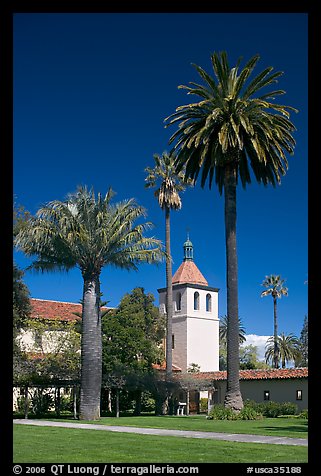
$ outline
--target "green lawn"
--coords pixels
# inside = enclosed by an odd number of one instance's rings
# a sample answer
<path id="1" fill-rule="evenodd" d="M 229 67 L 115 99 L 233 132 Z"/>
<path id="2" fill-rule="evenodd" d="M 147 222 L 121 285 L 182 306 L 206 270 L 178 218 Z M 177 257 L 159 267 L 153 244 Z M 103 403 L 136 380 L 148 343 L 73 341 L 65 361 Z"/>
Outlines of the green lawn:
<path id="1" fill-rule="evenodd" d="M 195 415 L 187 417 L 169 416 L 130 416 L 117 418 L 113 417 L 106 417 L 94 422 L 96 424 L 129 426 L 155 428 L 160 428 L 199 431 L 208 431 L 230 433 L 241 433 L 256 434 L 272 436 L 279 436 L 299 438 L 307 438 L 308 424 L 308 420 L 299 418 L 265 418 L 262 420 L 238 420 L 234 421 L 214 420 L 206 420 L 206 417 L 202 415 Z M 75 423 L 80 421 L 70 420 L 63 420 Z M 84 423 L 94 423 L 90 422 L 81 421 Z"/>
<path id="2" fill-rule="evenodd" d="M 103 432 L 93 430 L 73 429 L 50 427 L 39 427 L 24 425 L 14 425 L 14 454 L 13 459 L 14 463 L 175 463 L 230 463 L 302 463 L 307 462 L 308 454 L 307 447 L 229 442 L 213 440 L 161 436 Z"/>

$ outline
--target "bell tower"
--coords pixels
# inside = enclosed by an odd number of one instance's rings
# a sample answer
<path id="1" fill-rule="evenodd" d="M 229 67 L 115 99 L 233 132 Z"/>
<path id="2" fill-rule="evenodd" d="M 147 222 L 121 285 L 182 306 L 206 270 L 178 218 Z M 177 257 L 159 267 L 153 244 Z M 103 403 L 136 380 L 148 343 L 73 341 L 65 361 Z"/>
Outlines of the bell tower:
<path id="1" fill-rule="evenodd" d="M 218 288 L 210 287 L 208 283 L 194 262 L 194 249 L 188 235 L 183 247 L 184 252 L 183 261 L 175 273 L 172 280 L 173 288 L 173 315 L 172 328 L 173 364 L 181 368 L 184 373 L 191 364 L 196 364 L 200 367 L 200 371 L 214 371 L 219 370 L 219 330 L 218 307 Z M 159 297 L 160 311 L 166 314 L 166 288 L 158 289 Z"/>

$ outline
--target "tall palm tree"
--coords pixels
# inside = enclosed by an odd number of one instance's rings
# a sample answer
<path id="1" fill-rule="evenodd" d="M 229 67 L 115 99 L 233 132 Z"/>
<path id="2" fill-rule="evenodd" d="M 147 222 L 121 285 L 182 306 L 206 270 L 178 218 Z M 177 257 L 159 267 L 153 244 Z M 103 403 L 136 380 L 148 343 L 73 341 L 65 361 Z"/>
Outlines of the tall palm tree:
<path id="1" fill-rule="evenodd" d="M 178 107 L 175 113 L 165 119 L 166 127 L 177 124 L 179 129 L 171 136 L 170 141 L 177 156 L 177 171 L 186 166 L 186 175 L 196 181 L 201 170 L 201 188 L 208 181 L 210 189 L 214 179 L 221 195 L 224 189 L 225 206 L 226 265 L 228 332 L 228 356 L 226 406 L 239 410 L 243 405 L 239 382 L 238 307 L 238 276 L 236 234 L 236 190 L 239 177 L 244 189 L 251 181 L 250 170 L 251 166 L 256 180 L 263 185 L 280 183 L 280 176 L 285 174 L 288 166 L 285 152 L 293 154 L 295 142 L 291 134 L 296 129 L 289 119 L 289 111 L 297 111 L 289 106 L 279 105 L 271 102 L 275 96 L 285 93 L 281 90 L 276 90 L 262 94 L 261 89 L 275 83 L 281 72 L 272 73 L 273 67 L 268 67 L 250 81 L 248 80 L 259 59 L 259 55 L 253 56 L 239 73 L 240 58 L 232 69 L 229 65 L 226 52 L 211 54 L 211 61 L 215 77 L 211 76 L 201 67 L 194 65 L 204 84 L 190 82 L 190 86 L 180 85 L 190 95 L 195 95 L 202 99 L 198 102 Z"/>
<path id="2" fill-rule="evenodd" d="M 299 358 L 301 354 L 300 349 L 300 341 L 295 335 L 291 333 L 288 336 L 282 333 L 277 337 L 278 347 L 278 356 L 280 357 L 282 364 L 282 368 L 286 368 L 286 363 L 290 361 L 295 361 Z M 274 354 L 275 350 L 274 339 L 274 335 L 267 340 L 266 347 L 265 356 L 266 364 L 270 361 L 274 361 Z"/>
<path id="3" fill-rule="evenodd" d="M 267 290 L 262 292 L 261 297 L 271 295 L 273 299 L 274 313 L 274 335 L 273 339 L 274 341 L 273 362 L 274 368 L 279 368 L 279 351 L 280 353 L 278 338 L 278 333 L 277 310 L 277 299 L 281 299 L 282 295 L 287 296 L 288 294 L 288 289 L 284 285 L 285 280 L 278 275 L 269 275 L 271 276 L 266 276 L 261 286 L 268 288 Z"/>
<path id="4" fill-rule="evenodd" d="M 171 252 L 170 229 L 170 214 L 171 210 L 177 210 L 181 209 L 182 203 L 179 193 L 185 190 L 187 184 L 191 184 L 190 180 L 185 180 L 183 171 L 176 173 L 175 168 L 175 156 L 164 151 L 161 157 L 158 153 L 153 156 L 155 164 L 154 168 L 148 167 L 144 170 L 147 174 L 145 188 L 156 188 L 154 194 L 158 201 L 159 206 L 165 213 L 165 235 L 166 263 L 166 357 L 166 374 L 169 379 L 172 375 L 172 327 L 173 305 L 172 280 L 172 263 Z"/>
<path id="5" fill-rule="evenodd" d="M 80 419 L 92 420 L 100 418 L 100 398 L 102 359 L 100 275 L 103 267 L 109 265 L 129 270 L 135 270 L 140 262 L 152 263 L 161 260 L 163 255 L 161 243 L 158 239 L 144 237 L 144 234 L 152 225 L 148 222 L 134 226 L 136 220 L 146 216 L 145 209 L 137 205 L 132 198 L 115 204 L 110 203 L 114 193 L 110 188 L 103 198 L 100 193 L 96 198 L 93 190 L 88 191 L 86 187 L 79 187 L 76 193 L 69 195 L 65 202 L 53 201 L 40 208 L 35 216 L 30 219 L 17 235 L 15 243 L 27 256 L 37 256 L 30 267 L 39 271 L 69 270 L 75 267 L 80 269 L 83 279 L 81 365 L 81 386 Z"/>

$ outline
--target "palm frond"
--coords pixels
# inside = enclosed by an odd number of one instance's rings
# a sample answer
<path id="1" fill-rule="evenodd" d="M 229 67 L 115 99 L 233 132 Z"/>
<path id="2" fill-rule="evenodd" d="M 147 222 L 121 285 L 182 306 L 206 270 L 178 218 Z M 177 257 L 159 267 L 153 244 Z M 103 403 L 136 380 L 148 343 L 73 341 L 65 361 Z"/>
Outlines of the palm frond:
<path id="1" fill-rule="evenodd" d="M 180 88 L 199 97 L 199 102 L 178 106 L 173 114 L 165 118 L 165 127 L 177 126 L 169 141 L 176 156 L 177 171 L 185 170 L 185 176 L 196 181 L 200 175 L 202 188 L 207 180 L 211 189 L 214 177 L 221 194 L 224 183 L 224 173 L 226 165 L 233 163 L 235 170 L 239 173 L 243 187 L 251 182 L 250 167 L 258 183 L 277 185 L 288 168 L 286 154 L 293 155 L 295 143 L 292 133 L 296 129 L 289 119 L 292 112 L 298 112 L 295 108 L 273 102 L 274 97 L 283 94 L 284 90 L 274 90 L 270 93 L 262 94 L 258 97 L 253 97 L 257 92 L 277 81 L 283 72 L 274 72 L 272 67 L 266 68 L 250 81 L 250 77 L 259 59 L 259 55 L 252 56 L 239 74 L 240 57 L 233 69 L 229 67 L 226 52 L 211 54 L 211 61 L 215 76 L 213 77 L 199 66 L 192 64 L 204 82 L 205 86 L 190 81 L 189 86 L 180 86 Z M 203 169 L 201 175 L 198 169 Z"/>

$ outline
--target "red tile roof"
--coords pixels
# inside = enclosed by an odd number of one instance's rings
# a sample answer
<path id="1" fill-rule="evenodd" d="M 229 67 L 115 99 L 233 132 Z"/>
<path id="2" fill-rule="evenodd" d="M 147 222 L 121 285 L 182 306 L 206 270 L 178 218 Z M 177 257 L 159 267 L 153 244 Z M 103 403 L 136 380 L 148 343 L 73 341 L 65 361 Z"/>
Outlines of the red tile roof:
<path id="1" fill-rule="evenodd" d="M 180 266 L 174 275 L 172 279 L 172 284 L 185 283 L 189 283 L 202 285 L 209 286 L 207 281 L 199 270 L 194 262 L 195 261 L 187 260 L 182 262 Z"/>
<path id="2" fill-rule="evenodd" d="M 303 378 L 308 378 L 308 368 L 286 368 L 284 369 L 274 369 L 244 370 L 240 370 L 239 375 L 241 380 L 253 380 L 276 379 Z M 197 379 L 206 380 L 227 380 L 227 371 L 215 371 L 213 372 L 200 372 L 191 374 Z"/>
<path id="3" fill-rule="evenodd" d="M 32 298 L 30 299 L 32 308 L 31 318 L 37 318 L 57 320 L 64 321 L 74 321 L 80 318 L 74 314 L 76 312 L 81 314 L 82 310 L 82 305 L 78 303 L 73 303 L 39 299 Z M 102 309 L 108 309 L 103 307 Z"/>
<path id="4" fill-rule="evenodd" d="M 163 371 L 167 370 L 166 369 L 166 363 L 164 362 L 161 364 L 152 364 L 153 369 Z M 172 365 L 172 371 L 175 372 L 181 372 L 181 368 L 173 364 Z"/>

